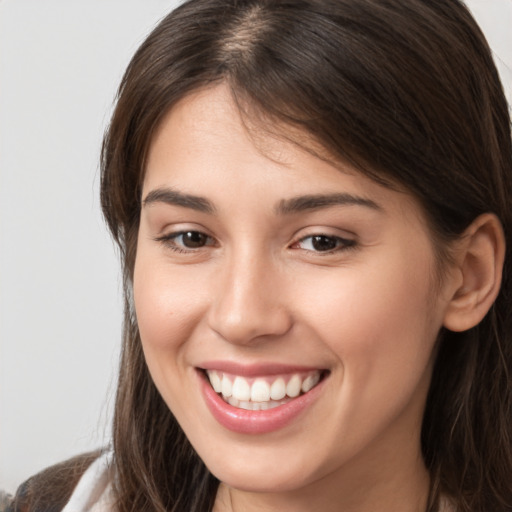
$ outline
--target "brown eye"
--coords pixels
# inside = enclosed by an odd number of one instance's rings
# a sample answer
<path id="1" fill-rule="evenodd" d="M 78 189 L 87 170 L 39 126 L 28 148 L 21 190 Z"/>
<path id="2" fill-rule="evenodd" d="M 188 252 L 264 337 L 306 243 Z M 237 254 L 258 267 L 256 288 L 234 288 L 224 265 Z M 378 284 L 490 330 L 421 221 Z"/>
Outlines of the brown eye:
<path id="1" fill-rule="evenodd" d="M 336 238 L 322 235 L 318 235 L 311 237 L 311 244 L 315 251 L 329 251 L 334 249 L 337 247 L 338 241 Z"/>
<path id="2" fill-rule="evenodd" d="M 206 234 L 198 231 L 179 231 L 181 232 L 171 233 L 154 239 L 176 252 L 189 252 L 209 246 L 215 246 L 215 240 Z"/>
<path id="3" fill-rule="evenodd" d="M 183 246 L 187 248 L 191 248 L 191 249 L 204 247 L 208 242 L 209 237 L 203 233 L 195 231 L 187 231 L 176 237 L 177 241 L 180 237 Z"/>
<path id="4" fill-rule="evenodd" d="M 295 244 L 294 243 L 294 248 L 298 248 L 315 253 L 334 253 L 356 247 L 356 241 L 351 239 L 347 239 L 336 236 L 331 236 L 323 234 L 318 234 L 305 237 Z"/>

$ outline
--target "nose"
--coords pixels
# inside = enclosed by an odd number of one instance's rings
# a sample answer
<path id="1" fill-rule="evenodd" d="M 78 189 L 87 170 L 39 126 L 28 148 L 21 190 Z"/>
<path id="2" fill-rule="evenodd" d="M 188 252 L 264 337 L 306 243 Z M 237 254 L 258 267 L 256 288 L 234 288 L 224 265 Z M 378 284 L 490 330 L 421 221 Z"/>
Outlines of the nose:
<path id="1" fill-rule="evenodd" d="M 292 327 L 292 316 L 286 304 L 284 293 L 280 293 L 280 274 L 273 264 L 261 258 L 247 257 L 226 264 L 219 272 L 217 277 L 218 282 L 208 315 L 208 321 L 210 328 L 227 341 L 234 344 L 247 345 L 251 343 L 284 335 Z"/>

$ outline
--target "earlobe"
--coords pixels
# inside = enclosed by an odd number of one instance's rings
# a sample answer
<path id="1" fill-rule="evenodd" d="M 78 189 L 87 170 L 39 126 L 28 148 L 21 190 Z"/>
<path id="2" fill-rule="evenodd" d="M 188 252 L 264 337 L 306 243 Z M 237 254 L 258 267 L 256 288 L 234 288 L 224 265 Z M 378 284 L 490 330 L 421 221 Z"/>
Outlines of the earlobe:
<path id="1" fill-rule="evenodd" d="M 453 331 L 464 331 L 477 325 L 485 316 L 494 302 L 500 289 L 505 251 L 505 240 L 500 220 L 493 214 L 488 213 L 478 216 L 467 229 L 461 239 L 461 247 L 457 254 L 457 265 L 462 277 L 462 283 L 457 286 L 447 306 L 444 318 L 444 327 Z"/>

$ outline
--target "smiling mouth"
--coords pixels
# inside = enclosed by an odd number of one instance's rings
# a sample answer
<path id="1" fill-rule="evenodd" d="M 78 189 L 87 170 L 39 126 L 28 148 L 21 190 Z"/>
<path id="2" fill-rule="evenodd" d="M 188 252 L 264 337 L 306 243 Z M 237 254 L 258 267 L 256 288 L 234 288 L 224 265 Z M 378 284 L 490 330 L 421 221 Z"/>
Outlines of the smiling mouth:
<path id="1" fill-rule="evenodd" d="M 205 372 L 214 391 L 227 403 L 236 408 L 255 411 L 272 409 L 283 405 L 312 390 L 327 374 L 327 370 L 314 370 L 284 375 L 277 375 L 266 377 L 247 378 L 242 376 L 231 374 L 217 370 L 206 370 Z"/>

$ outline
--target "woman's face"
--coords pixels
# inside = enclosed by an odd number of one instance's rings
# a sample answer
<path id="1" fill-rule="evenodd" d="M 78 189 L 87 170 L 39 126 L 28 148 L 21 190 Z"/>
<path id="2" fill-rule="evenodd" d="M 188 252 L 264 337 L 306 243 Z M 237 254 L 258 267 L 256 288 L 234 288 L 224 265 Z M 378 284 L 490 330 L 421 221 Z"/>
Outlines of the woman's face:
<path id="1" fill-rule="evenodd" d="M 420 452 L 420 426 L 432 368 L 434 346 L 447 303 L 445 287 L 436 282 L 432 243 L 420 207 L 410 196 L 378 185 L 347 166 L 336 167 L 296 146 L 256 131 L 248 133 L 224 85 L 192 94 L 177 104 L 165 118 L 151 145 L 145 178 L 134 279 L 135 306 L 145 357 L 155 384 L 201 458 L 218 478 L 234 488 L 257 491 L 289 491 L 314 485 L 334 477 L 339 481 L 366 482 L 423 468 Z"/>

